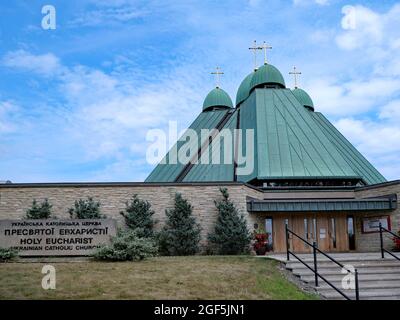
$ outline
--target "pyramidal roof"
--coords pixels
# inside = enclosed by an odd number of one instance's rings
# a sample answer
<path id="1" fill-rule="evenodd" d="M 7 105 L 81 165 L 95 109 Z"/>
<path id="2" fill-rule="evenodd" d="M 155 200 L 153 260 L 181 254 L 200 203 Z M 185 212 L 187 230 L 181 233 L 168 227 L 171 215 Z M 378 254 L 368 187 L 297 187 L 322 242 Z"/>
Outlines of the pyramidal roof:
<path id="1" fill-rule="evenodd" d="M 217 182 L 239 181 L 259 185 L 264 183 L 319 182 L 329 185 L 358 184 L 374 184 L 387 181 L 359 151 L 319 112 L 314 112 L 314 105 L 310 96 L 303 89 L 286 89 L 284 80 L 279 70 L 270 65 L 265 65 L 246 77 L 239 88 L 236 99 L 237 108 L 233 109 L 231 100 L 223 89 L 214 89 L 207 97 L 202 111 L 189 128 L 200 134 L 196 141 L 189 142 L 199 147 L 195 155 L 202 155 L 201 161 L 184 163 L 174 163 L 169 160 L 172 152 L 184 147 L 186 140 L 178 141 L 164 159 L 153 171 L 145 182 Z M 253 169 L 243 174 L 242 163 L 224 161 L 226 157 L 238 160 L 238 155 L 252 154 Z M 233 137 L 237 134 L 243 134 L 240 140 L 244 143 L 240 147 L 234 139 L 229 147 L 223 142 L 227 134 Z M 217 129 L 211 139 L 200 135 L 201 129 Z M 249 130 L 254 132 L 254 142 L 252 146 L 246 144 L 246 134 Z M 213 157 L 217 155 L 221 157 L 218 162 L 213 162 Z"/>

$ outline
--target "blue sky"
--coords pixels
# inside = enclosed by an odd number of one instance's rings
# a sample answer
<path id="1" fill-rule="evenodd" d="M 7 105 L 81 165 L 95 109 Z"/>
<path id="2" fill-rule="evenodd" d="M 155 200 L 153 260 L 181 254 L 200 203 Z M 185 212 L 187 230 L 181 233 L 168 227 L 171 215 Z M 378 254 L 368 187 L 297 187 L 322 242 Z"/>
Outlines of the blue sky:
<path id="1" fill-rule="evenodd" d="M 10 4 L 0 3 L 0 179 L 18 182 L 101 181 L 143 181 L 153 167 L 146 162 L 147 130 L 157 128 L 166 129 L 169 121 L 177 121 L 181 129 L 187 127 L 200 111 L 204 97 L 215 85 L 210 72 L 219 64 L 225 73 L 221 84 L 234 100 L 239 83 L 252 69 L 253 61 L 248 49 L 254 39 L 267 42 L 273 46 L 268 61 L 279 68 L 291 87 L 293 82 L 288 73 L 294 64 L 303 72 L 299 85 L 310 93 L 318 110 L 324 113 L 359 150 L 390 180 L 400 178 L 400 21 L 400 3 L 393 1 L 286 0 L 176 1 L 98 0 L 58 1 L 15 0 Z M 45 30 L 41 27 L 42 7 L 45 3 L 56 7 L 57 30 Z M 356 23 L 349 27 L 348 20 Z"/>

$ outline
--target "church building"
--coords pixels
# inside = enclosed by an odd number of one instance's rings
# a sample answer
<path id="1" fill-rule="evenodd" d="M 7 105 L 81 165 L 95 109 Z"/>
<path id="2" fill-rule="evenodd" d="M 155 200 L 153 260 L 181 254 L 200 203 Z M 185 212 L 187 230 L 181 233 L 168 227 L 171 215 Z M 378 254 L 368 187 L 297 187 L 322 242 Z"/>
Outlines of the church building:
<path id="1" fill-rule="evenodd" d="M 374 234 L 380 222 L 388 228 L 392 226 L 396 233 L 399 229 L 399 218 L 397 210 L 397 195 L 400 190 L 399 182 L 387 182 L 380 172 L 345 138 L 323 114 L 319 112 L 308 93 L 298 87 L 296 78 L 300 73 L 294 67 L 295 89 L 288 89 L 280 71 L 265 60 L 264 64 L 245 77 L 238 89 L 235 104 L 224 90 L 218 86 L 205 97 L 202 111 L 190 126 L 199 138 L 196 145 L 200 146 L 193 159 L 185 164 L 168 163 L 171 158 L 168 154 L 145 180 L 150 183 L 242 183 L 253 190 L 246 197 L 246 214 L 253 228 L 268 234 L 272 250 L 277 253 L 286 250 L 285 225 L 305 239 L 317 242 L 321 250 L 344 252 L 354 250 L 369 250 L 377 246 L 378 237 Z M 254 160 L 250 172 L 244 173 L 238 160 L 241 154 L 247 154 L 245 149 L 249 147 L 245 135 L 245 130 L 253 130 L 254 136 L 251 155 Z M 293 250 L 300 252 L 311 250 L 298 239 L 290 237 Z M 212 163 L 212 157 L 217 152 L 219 156 L 231 153 L 232 162 Z M 222 143 L 226 136 L 224 130 L 232 133 L 234 143 Z M 186 140 L 182 137 L 171 151 L 178 152 Z M 200 131 L 206 129 L 216 131 L 209 136 L 201 137 Z M 204 153 L 209 158 L 206 164 L 200 162 Z"/>
<path id="2" fill-rule="evenodd" d="M 240 212 L 246 217 L 250 232 L 267 233 L 270 252 L 284 252 L 286 248 L 285 226 L 310 242 L 316 242 L 321 250 L 329 252 L 378 251 L 380 247 L 378 223 L 397 234 L 400 226 L 400 212 L 398 205 L 400 190 L 400 181 L 388 182 L 381 174 L 335 127 L 318 109 L 309 94 L 297 86 L 297 77 L 300 73 L 294 68 L 295 85 L 293 89 L 287 87 L 282 73 L 265 59 L 264 64 L 246 76 L 238 87 L 235 103 L 219 84 L 205 98 L 202 109 L 187 131 L 154 169 L 143 183 L 60 183 L 8 184 L 0 185 L 0 219 L 20 218 L 33 199 L 49 198 L 60 217 L 68 217 L 67 210 L 76 199 L 83 196 L 91 196 L 101 201 L 106 215 L 121 220 L 119 212 L 131 195 L 135 194 L 151 203 L 160 229 L 165 219 L 165 210 L 172 206 L 175 192 L 179 192 L 192 203 L 195 216 L 202 227 L 202 243 L 206 245 L 207 233 L 213 228 L 217 215 L 213 201 L 220 197 L 219 188 L 226 187 Z M 292 235 L 289 240 L 291 248 L 297 252 L 310 252 L 310 248 Z M 391 239 L 385 239 L 385 246 L 391 248 Z M 186 157 L 186 162 L 177 161 L 178 155 Z M 218 68 L 215 73 L 218 77 L 221 73 Z"/>

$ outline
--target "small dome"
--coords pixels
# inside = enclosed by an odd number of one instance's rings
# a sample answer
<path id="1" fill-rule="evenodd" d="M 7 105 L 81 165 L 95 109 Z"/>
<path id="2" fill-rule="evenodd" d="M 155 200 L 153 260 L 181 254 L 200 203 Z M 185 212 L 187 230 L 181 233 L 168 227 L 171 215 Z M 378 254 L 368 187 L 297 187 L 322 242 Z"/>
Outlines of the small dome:
<path id="1" fill-rule="evenodd" d="M 249 97 L 250 91 L 250 86 L 252 78 L 254 74 L 254 72 L 253 72 L 247 76 L 242 82 L 239 87 L 236 97 L 236 106 L 237 106 L 247 99 Z"/>
<path id="2" fill-rule="evenodd" d="M 307 92 L 299 88 L 294 88 L 296 89 L 292 90 L 293 93 L 296 98 L 303 106 L 312 111 L 314 111 L 314 106 L 313 102 L 311 98 L 307 93 Z"/>
<path id="3" fill-rule="evenodd" d="M 252 80 L 251 78 L 250 90 L 251 90 L 261 85 L 277 85 L 280 87 L 285 88 L 285 82 L 283 77 L 280 71 L 275 67 L 269 64 L 265 64 L 257 70 L 253 75 Z"/>
<path id="4" fill-rule="evenodd" d="M 222 89 L 217 87 L 210 92 L 205 99 L 205 100 L 203 104 L 203 111 L 207 111 L 213 108 L 233 108 L 233 104 L 231 99 L 227 93 Z"/>

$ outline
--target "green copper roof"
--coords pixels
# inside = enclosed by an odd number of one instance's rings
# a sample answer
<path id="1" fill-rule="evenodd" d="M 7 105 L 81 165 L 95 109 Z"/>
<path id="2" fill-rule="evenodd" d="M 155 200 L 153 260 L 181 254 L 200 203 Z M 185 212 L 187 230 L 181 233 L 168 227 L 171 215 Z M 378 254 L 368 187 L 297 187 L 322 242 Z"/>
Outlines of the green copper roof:
<path id="1" fill-rule="evenodd" d="M 201 136 L 201 129 L 227 129 L 227 134 L 237 128 L 241 130 L 242 150 L 236 150 L 235 154 L 242 159 L 247 159 L 246 166 L 251 167 L 251 171 L 243 172 L 244 165 L 239 161 L 236 170 L 237 181 L 245 182 L 290 180 L 294 181 L 305 180 L 317 180 L 362 181 L 367 184 L 381 183 L 386 181 L 384 177 L 351 145 L 323 115 L 317 112 L 309 112 L 290 89 L 257 88 L 241 103 L 241 108 L 233 109 L 229 108 L 209 110 L 200 114 L 190 127 L 199 135 L 198 140 L 190 141 L 190 148 L 184 140 L 180 139 L 163 160 L 151 173 L 145 182 L 222 182 L 235 181 L 235 167 L 231 161 L 228 165 L 223 161 L 225 156 L 231 156 L 235 146 L 226 149 L 223 133 L 219 131 L 212 141 L 211 145 L 207 145 L 208 136 Z M 171 151 L 192 149 L 191 145 L 203 157 L 202 151 L 206 150 L 209 158 L 209 164 L 203 162 L 190 164 L 177 163 L 170 160 Z M 246 146 L 246 129 L 254 130 L 254 144 Z M 222 158 L 220 163 L 214 163 L 213 156 L 219 152 Z M 220 138 L 222 144 L 214 146 L 214 142 Z"/>
<path id="2" fill-rule="evenodd" d="M 233 137 L 237 122 L 237 118 L 239 111 L 236 109 L 233 115 L 229 119 L 218 135 L 214 138 L 212 143 L 207 146 L 207 150 L 203 154 L 208 156 L 208 163 L 210 164 L 201 163 L 194 165 L 183 181 L 186 182 L 229 182 L 234 181 L 234 161 L 233 163 L 234 155 L 234 148 L 230 148 L 229 153 L 225 148 L 224 138 L 227 130 Z M 229 156 L 229 159 L 224 158 Z"/>
<path id="3" fill-rule="evenodd" d="M 231 99 L 227 93 L 222 89 L 217 87 L 210 92 L 205 99 L 204 103 L 203 104 L 203 111 L 206 111 L 211 109 L 214 107 L 216 107 L 233 108 L 233 104 Z"/>
<path id="4" fill-rule="evenodd" d="M 285 87 L 285 82 L 283 77 L 280 71 L 275 67 L 269 64 L 265 64 L 257 70 L 253 75 L 250 85 L 250 91 L 256 87 L 262 85 L 278 85 L 284 87 Z"/>
<path id="5" fill-rule="evenodd" d="M 154 169 L 144 182 L 174 182 L 184 168 L 186 164 L 178 162 L 175 155 L 186 142 L 181 139 L 180 138 L 159 164 Z M 198 136 L 198 141 L 193 141 L 189 147 L 197 148 L 203 144 L 208 137 L 201 137 L 201 129 L 212 129 L 216 127 L 218 123 L 222 120 L 229 110 L 228 108 L 224 110 L 218 110 L 206 112 L 202 112 L 194 121 L 189 128 L 195 131 Z"/>
<path id="6" fill-rule="evenodd" d="M 240 120 L 241 129 L 255 129 L 255 159 L 254 163 L 255 168 L 252 174 L 238 177 L 239 181 L 250 181 L 254 179 L 264 180 L 287 179 L 357 179 L 358 175 L 351 167 L 315 122 L 310 112 L 304 109 L 289 89 L 256 89 L 244 103 L 241 109 Z"/>
<path id="7" fill-rule="evenodd" d="M 252 78 L 254 74 L 254 72 L 253 72 L 247 76 L 242 82 L 239 87 L 236 98 L 236 106 L 237 106 L 245 100 L 247 99 L 250 93 L 250 86 Z"/>
<path id="8" fill-rule="evenodd" d="M 314 110 L 314 106 L 313 102 L 311 98 L 306 91 L 303 90 L 299 88 L 294 88 L 296 89 L 292 90 L 293 93 L 296 98 L 303 106 L 312 110 L 313 112 Z"/>
<path id="9" fill-rule="evenodd" d="M 386 180 L 375 168 L 353 145 L 319 112 L 310 113 L 313 117 L 316 123 L 323 131 L 325 135 L 331 142 L 333 144 L 349 165 L 358 175 L 363 177 L 363 178 L 367 184 L 375 184 L 379 183 L 386 182 Z"/>

